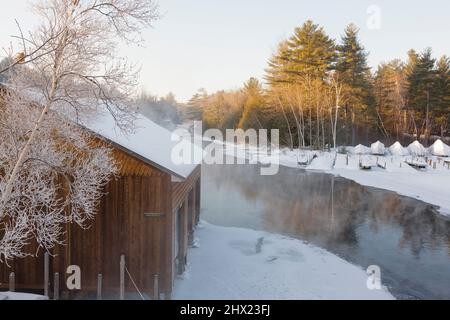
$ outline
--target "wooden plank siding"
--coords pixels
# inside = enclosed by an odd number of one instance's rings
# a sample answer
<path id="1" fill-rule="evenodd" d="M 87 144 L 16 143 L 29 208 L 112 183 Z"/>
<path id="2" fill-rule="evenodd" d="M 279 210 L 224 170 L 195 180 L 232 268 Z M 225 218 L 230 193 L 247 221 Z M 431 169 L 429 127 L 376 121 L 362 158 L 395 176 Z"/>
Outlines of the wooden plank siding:
<path id="1" fill-rule="evenodd" d="M 199 181 L 201 174 L 201 168 L 199 165 L 190 176 L 185 181 L 181 182 L 174 182 L 172 190 L 173 195 L 172 199 L 172 203 L 174 210 L 180 207 L 185 200 L 191 189 L 195 187 L 195 184 Z"/>
<path id="2" fill-rule="evenodd" d="M 83 276 L 82 283 L 85 290 L 94 291 L 96 287 L 98 273 L 103 273 L 104 289 L 117 289 L 119 285 L 119 263 L 121 254 L 125 254 L 127 267 L 140 290 L 151 292 L 153 285 L 153 276 L 156 274 L 160 275 L 164 269 L 163 252 L 165 237 L 163 237 L 166 223 L 166 217 L 171 213 L 170 198 L 170 176 L 164 176 L 157 177 L 148 177 L 128 176 L 111 181 L 107 187 L 107 193 L 102 200 L 100 212 L 89 229 L 85 230 L 71 225 L 66 241 L 68 245 L 62 248 L 65 252 L 58 254 L 53 260 L 53 267 L 56 272 L 63 273 L 67 265 L 77 265 L 81 267 Z M 161 213 L 162 217 L 146 217 L 144 213 Z M 129 291 L 135 291 L 131 281 L 127 281 Z"/>
<path id="3" fill-rule="evenodd" d="M 54 272 L 60 272 L 61 289 L 65 289 L 66 269 L 69 265 L 77 265 L 82 269 L 81 291 L 95 291 L 97 287 L 97 277 L 100 272 L 103 276 L 103 290 L 119 290 L 119 263 L 121 254 L 125 254 L 127 268 L 139 289 L 151 296 L 153 291 L 154 274 L 159 274 L 160 292 L 170 297 L 172 290 L 175 271 L 174 264 L 175 215 L 181 206 L 185 203 L 182 214 L 183 234 L 182 247 L 184 258 L 187 254 L 188 240 L 188 232 L 193 229 L 192 215 L 197 216 L 197 212 L 191 213 L 200 205 L 195 201 L 199 199 L 197 192 L 202 170 L 199 165 L 186 180 L 181 182 L 173 182 L 171 174 L 142 161 L 120 149 L 113 148 L 113 154 L 119 169 L 118 175 L 107 184 L 96 216 L 86 230 L 72 224 L 65 227 L 65 245 L 56 247 L 52 252 L 50 264 L 50 281 Z M 13 271 L 16 273 L 16 288 L 21 289 L 43 289 L 44 269 L 43 254 L 42 249 L 39 256 L 12 261 L 10 267 L 0 263 L 0 288 L 7 288 L 9 273 Z M 126 274 L 127 291 L 136 292 L 134 287 Z M 188 199 L 191 191 L 191 203 Z M 31 249 L 36 250 L 31 244 Z"/>

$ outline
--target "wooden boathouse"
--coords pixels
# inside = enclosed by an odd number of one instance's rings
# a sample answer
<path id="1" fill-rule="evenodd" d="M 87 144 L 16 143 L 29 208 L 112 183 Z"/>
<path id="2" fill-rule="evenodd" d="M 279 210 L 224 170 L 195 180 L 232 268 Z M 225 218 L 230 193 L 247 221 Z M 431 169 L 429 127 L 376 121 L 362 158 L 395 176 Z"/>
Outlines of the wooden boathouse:
<path id="1" fill-rule="evenodd" d="M 141 293 L 152 299 L 170 299 L 176 274 L 183 273 L 187 260 L 189 243 L 193 241 L 193 232 L 199 220 L 200 208 L 201 166 L 194 164 L 174 164 L 171 160 L 172 149 L 176 142 L 172 141 L 170 132 L 145 118 L 138 118 L 136 125 L 137 129 L 132 134 L 125 134 L 115 127 L 114 122 L 109 115 L 94 121 L 87 129 L 99 142 L 110 145 L 119 170 L 117 177 L 112 179 L 107 185 L 96 216 L 86 231 L 75 225 L 67 225 L 65 232 L 65 244 L 56 248 L 49 254 L 40 251 L 37 257 L 31 257 L 10 261 L 9 266 L 0 263 L 0 290 L 7 290 L 12 276 L 16 290 L 44 293 L 51 297 L 84 297 L 97 293 L 112 298 L 119 298 L 119 293 Z M 71 266 L 79 267 L 81 278 L 81 290 L 68 290 L 65 281 L 72 274 L 66 269 Z"/>

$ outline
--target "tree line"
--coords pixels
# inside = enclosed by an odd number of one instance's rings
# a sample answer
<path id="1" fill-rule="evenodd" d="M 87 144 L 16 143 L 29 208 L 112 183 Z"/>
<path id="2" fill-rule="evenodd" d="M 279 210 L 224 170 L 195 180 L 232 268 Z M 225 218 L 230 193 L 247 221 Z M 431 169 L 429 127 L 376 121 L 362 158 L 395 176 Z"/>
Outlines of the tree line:
<path id="1" fill-rule="evenodd" d="M 448 136 L 450 125 L 450 60 L 446 55 L 436 59 L 429 48 L 421 52 L 409 50 L 407 62 L 398 59 L 380 64 L 373 73 L 367 62 L 368 55 L 359 38 L 359 29 L 353 24 L 348 25 L 339 41 L 330 38 L 322 27 L 311 21 L 306 21 L 302 26 L 295 29 L 292 36 L 282 41 L 268 62 L 263 83 L 255 78 L 250 78 L 240 90 L 224 91 L 208 94 L 204 89 L 197 92 L 182 110 L 192 117 L 202 118 L 205 128 L 229 129 L 233 128 L 280 129 L 281 143 L 292 148 L 299 146 L 321 148 L 332 146 L 362 143 L 378 138 L 387 141 L 419 139 L 426 143 L 434 136 Z"/>

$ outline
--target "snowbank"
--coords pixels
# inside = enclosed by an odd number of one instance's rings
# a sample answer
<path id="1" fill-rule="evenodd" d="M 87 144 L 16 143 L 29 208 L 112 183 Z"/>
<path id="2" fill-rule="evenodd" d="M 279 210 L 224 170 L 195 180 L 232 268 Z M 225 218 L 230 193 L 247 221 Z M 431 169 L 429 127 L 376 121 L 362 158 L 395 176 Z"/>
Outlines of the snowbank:
<path id="1" fill-rule="evenodd" d="M 207 223 L 202 223 L 197 232 L 200 242 L 200 247 L 190 249 L 190 262 L 187 272 L 175 284 L 173 298 L 177 300 L 188 299 L 200 300 L 205 299 L 235 300 L 240 299 L 271 299 L 393 299 L 392 295 L 384 288 L 380 290 L 369 290 L 366 285 L 368 277 L 365 271 L 324 250 L 295 239 L 246 229 L 218 227 Z M 261 252 L 257 254 L 256 245 L 258 241 L 262 241 Z"/>
<path id="2" fill-rule="evenodd" d="M 379 141 L 377 141 L 371 145 L 371 153 L 374 155 L 384 155 L 385 153 L 385 145 Z"/>
<path id="3" fill-rule="evenodd" d="M 443 140 L 437 139 L 434 144 L 430 147 L 430 151 L 432 155 L 446 157 L 450 156 L 450 147 L 444 143 L 441 141 Z"/>
<path id="4" fill-rule="evenodd" d="M 425 147 L 418 141 L 416 140 L 408 146 L 408 151 L 409 151 L 411 155 L 418 156 L 425 156 L 427 152 Z"/>
<path id="5" fill-rule="evenodd" d="M 48 298 L 44 296 L 40 295 L 31 294 L 15 292 L 0 292 L 0 300 L 48 300 Z"/>
<path id="6" fill-rule="evenodd" d="M 354 154 L 359 155 L 363 155 L 370 154 L 372 152 L 371 148 L 367 147 L 363 145 L 359 144 L 354 149 Z"/>
<path id="7" fill-rule="evenodd" d="M 317 157 L 313 159 L 313 160 L 309 166 L 307 166 L 307 169 L 312 170 L 329 170 L 333 168 L 334 155 L 330 153 L 325 153 L 323 154 L 317 154 Z"/>

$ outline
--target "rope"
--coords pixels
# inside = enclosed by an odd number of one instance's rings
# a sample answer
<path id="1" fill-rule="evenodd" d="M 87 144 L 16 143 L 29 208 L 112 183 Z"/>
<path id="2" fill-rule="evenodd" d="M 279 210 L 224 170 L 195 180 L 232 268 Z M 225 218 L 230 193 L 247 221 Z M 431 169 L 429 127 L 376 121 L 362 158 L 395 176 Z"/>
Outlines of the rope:
<path id="1" fill-rule="evenodd" d="M 125 270 L 127 273 L 133 285 L 143 301 L 144 300 L 146 299 L 144 297 L 135 283 L 128 269 L 125 264 Z"/>

